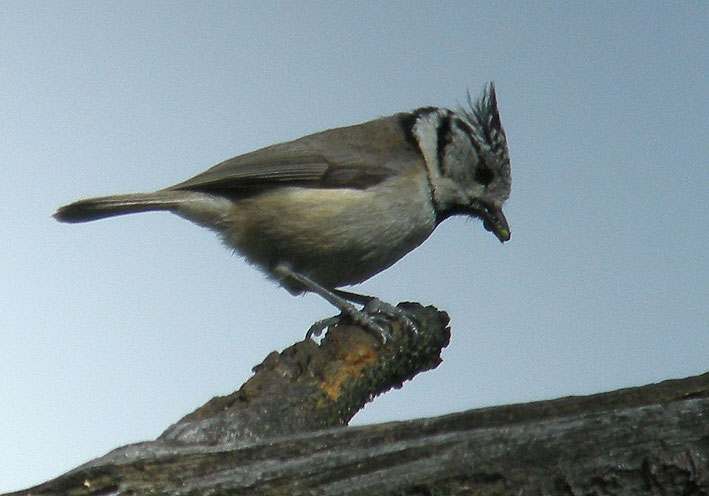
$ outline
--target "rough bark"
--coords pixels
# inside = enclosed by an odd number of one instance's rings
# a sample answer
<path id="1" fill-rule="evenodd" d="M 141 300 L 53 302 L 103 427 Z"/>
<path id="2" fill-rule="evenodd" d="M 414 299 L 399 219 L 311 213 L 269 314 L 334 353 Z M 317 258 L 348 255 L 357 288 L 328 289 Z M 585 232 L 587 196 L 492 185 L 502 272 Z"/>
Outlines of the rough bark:
<path id="1" fill-rule="evenodd" d="M 401 387 L 402 383 L 416 374 L 436 367 L 440 362 L 440 352 L 449 343 L 448 315 L 434 308 L 411 304 L 399 304 L 419 323 L 419 333 L 408 333 L 399 322 L 393 322 L 391 331 L 395 339 L 383 345 L 374 335 L 358 327 L 347 325 L 331 327 L 320 343 L 307 339 L 297 343 L 280 353 L 273 352 L 259 365 L 254 368 L 254 376 L 243 385 L 240 390 L 228 396 L 215 398 L 171 426 L 157 440 L 212 445 L 228 443 L 238 445 L 250 444 L 258 440 L 330 427 L 347 425 L 352 416 L 374 397 L 394 387 Z"/>
<path id="2" fill-rule="evenodd" d="M 456 495 L 555 494 L 564 495 L 709 494 L 709 374 L 595 395 L 481 409 L 434 418 L 354 428 L 342 427 L 367 400 L 419 372 L 437 366 L 441 348 L 448 343 L 447 316 L 433 308 L 410 305 L 406 308 L 421 322 L 421 332 L 412 336 L 395 329 L 396 341 L 383 345 L 358 328 L 341 326 L 330 330 L 320 345 L 307 341 L 268 357 L 242 389 L 227 397 L 215 398 L 165 431 L 157 440 L 121 447 L 56 479 L 15 495 L 201 494 L 278 495 Z"/>

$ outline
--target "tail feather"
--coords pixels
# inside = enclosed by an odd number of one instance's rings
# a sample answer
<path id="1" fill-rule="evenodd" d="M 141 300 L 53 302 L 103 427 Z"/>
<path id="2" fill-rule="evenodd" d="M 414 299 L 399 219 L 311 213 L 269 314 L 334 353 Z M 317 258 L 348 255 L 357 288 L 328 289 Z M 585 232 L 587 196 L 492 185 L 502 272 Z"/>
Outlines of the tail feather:
<path id="1" fill-rule="evenodd" d="M 177 207 L 184 194 L 180 192 L 161 191 L 153 193 L 141 193 L 109 196 L 85 199 L 60 207 L 54 215 L 54 218 L 61 222 L 72 223 L 86 222 L 108 217 L 148 211 L 171 210 Z"/>

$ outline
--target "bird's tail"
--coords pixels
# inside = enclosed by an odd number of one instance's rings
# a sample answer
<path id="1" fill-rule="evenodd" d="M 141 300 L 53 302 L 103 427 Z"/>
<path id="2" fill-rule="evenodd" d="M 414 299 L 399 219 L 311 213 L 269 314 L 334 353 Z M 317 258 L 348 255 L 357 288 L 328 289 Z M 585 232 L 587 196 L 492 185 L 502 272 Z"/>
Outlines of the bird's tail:
<path id="1" fill-rule="evenodd" d="M 80 200 L 59 208 L 53 216 L 60 222 L 75 223 L 86 222 L 108 217 L 148 211 L 167 210 L 174 210 L 185 198 L 185 193 L 177 191 L 159 191 L 152 193 L 141 193 L 107 196 Z"/>

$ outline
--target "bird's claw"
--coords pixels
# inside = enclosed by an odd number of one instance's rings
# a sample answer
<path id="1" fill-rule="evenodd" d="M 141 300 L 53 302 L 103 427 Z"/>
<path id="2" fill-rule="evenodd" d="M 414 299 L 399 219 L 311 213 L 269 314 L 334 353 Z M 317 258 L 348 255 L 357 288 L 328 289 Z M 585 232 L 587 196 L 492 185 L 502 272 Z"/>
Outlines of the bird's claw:
<path id="1" fill-rule="evenodd" d="M 365 306 L 363 310 L 368 314 L 376 318 L 382 318 L 382 316 L 389 321 L 393 320 L 397 321 L 403 325 L 405 329 L 413 333 L 419 333 L 419 326 L 409 315 L 406 311 L 396 306 L 392 305 L 377 298 L 372 298 Z"/>
<path id="2" fill-rule="evenodd" d="M 389 328 L 392 321 L 396 321 L 415 334 L 419 332 L 418 324 L 402 309 L 373 297 L 361 310 L 352 308 L 338 316 L 323 319 L 314 323 L 306 333 L 306 339 L 320 336 L 327 327 L 341 324 L 343 315 L 348 317 L 353 323 L 362 327 L 380 340 L 383 345 L 395 340 Z"/>

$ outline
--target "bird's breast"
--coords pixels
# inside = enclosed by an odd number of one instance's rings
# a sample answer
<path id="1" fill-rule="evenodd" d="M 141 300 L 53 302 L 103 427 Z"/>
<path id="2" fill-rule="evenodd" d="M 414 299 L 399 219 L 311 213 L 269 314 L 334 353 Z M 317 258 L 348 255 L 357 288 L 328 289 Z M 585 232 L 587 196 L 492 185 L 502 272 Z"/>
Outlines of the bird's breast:
<path id="1" fill-rule="evenodd" d="M 229 228 L 223 232 L 225 242 L 235 248 L 251 262 L 270 272 L 278 263 L 287 263 L 294 270 L 329 288 L 358 283 L 389 267 L 426 239 L 434 229 L 436 216 L 431 200 L 431 194 L 424 171 L 418 174 L 413 173 L 406 176 L 394 177 L 367 189 L 284 187 L 246 199 L 236 201 L 229 217 Z"/>

